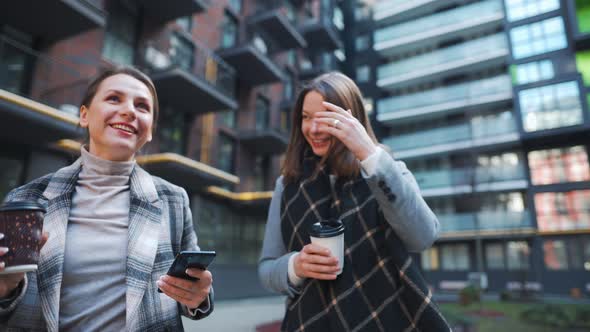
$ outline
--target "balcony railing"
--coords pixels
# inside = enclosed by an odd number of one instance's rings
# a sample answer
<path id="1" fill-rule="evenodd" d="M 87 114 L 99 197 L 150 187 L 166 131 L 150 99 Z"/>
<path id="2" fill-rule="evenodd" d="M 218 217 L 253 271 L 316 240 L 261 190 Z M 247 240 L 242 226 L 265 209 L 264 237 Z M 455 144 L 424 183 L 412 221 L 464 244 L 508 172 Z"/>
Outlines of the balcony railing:
<path id="1" fill-rule="evenodd" d="M 87 72 L 93 72 L 99 65 L 86 58 L 92 65 L 84 68 L 78 67 L 63 60 L 46 56 L 4 37 L 0 37 L 0 73 L 0 131 L 4 137 L 18 137 L 21 143 L 28 143 L 51 142 L 67 138 L 78 138 L 83 134 L 78 125 L 79 120 L 78 114 L 81 101 L 89 81 L 89 76 L 81 73 L 83 69 Z"/>
<path id="2" fill-rule="evenodd" d="M 443 169 L 432 171 L 422 171 L 412 172 L 422 190 L 429 189 L 462 186 L 468 186 L 474 184 L 485 184 L 497 182 L 521 180 L 526 179 L 525 169 L 523 164 L 506 165 L 495 167 L 458 168 L 450 169 Z"/>
<path id="3" fill-rule="evenodd" d="M 390 121 L 393 123 L 401 119 L 409 119 L 429 114 L 440 113 L 444 114 L 472 107 L 480 107 L 485 104 L 504 101 L 512 99 L 512 87 L 509 75 L 502 75 L 491 78 L 453 85 L 408 95 L 391 97 L 379 100 L 377 104 L 377 108 L 378 112 L 377 119 L 382 122 L 386 122 Z"/>
<path id="4" fill-rule="evenodd" d="M 203 113 L 238 109 L 237 102 L 235 98 L 236 74 L 234 68 L 226 63 L 210 49 L 196 41 L 190 40 L 179 34 L 171 33 L 164 33 L 159 36 L 148 41 L 144 47 L 143 58 L 140 64 L 150 75 L 156 86 L 161 100 L 179 111 L 187 111 L 193 113 Z"/>
<path id="5" fill-rule="evenodd" d="M 446 75 L 456 74 L 476 70 L 480 70 L 489 66 L 496 66 L 506 61 L 506 57 L 509 55 L 508 46 L 505 34 L 499 33 L 463 43 L 421 55 L 380 66 L 377 71 L 377 83 L 380 87 L 389 89 L 411 84 L 416 84 L 427 80 L 438 79 L 442 78 Z"/>
<path id="6" fill-rule="evenodd" d="M 412 45 L 419 46 L 424 42 L 430 40 L 435 40 L 439 42 L 442 40 L 449 40 L 458 36 L 468 31 L 472 33 L 484 29 L 489 29 L 491 25 L 497 25 L 501 23 L 504 16 L 501 0 L 486 0 L 488 1 L 478 2 L 425 17 L 412 20 L 407 22 L 386 27 L 375 31 L 374 36 L 374 49 L 379 52 L 385 55 L 402 52 Z"/>
<path id="7" fill-rule="evenodd" d="M 490 144 L 504 143 L 506 139 L 504 136 L 509 135 L 509 141 L 518 139 L 518 132 L 515 120 L 512 116 L 506 116 L 507 112 L 503 112 L 491 118 L 487 118 L 483 119 L 477 118 L 472 119 L 470 123 L 466 123 L 426 130 L 390 137 L 383 140 L 384 144 L 389 146 L 396 154 L 398 158 L 410 157 L 471 147 Z"/>
<path id="8" fill-rule="evenodd" d="M 442 235 L 446 235 L 449 233 L 482 231 L 484 233 L 492 231 L 508 232 L 517 230 L 530 229 L 533 227 L 528 209 L 523 211 L 484 211 L 476 213 L 464 213 L 441 215 L 437 215 L 441 226 Z"/>

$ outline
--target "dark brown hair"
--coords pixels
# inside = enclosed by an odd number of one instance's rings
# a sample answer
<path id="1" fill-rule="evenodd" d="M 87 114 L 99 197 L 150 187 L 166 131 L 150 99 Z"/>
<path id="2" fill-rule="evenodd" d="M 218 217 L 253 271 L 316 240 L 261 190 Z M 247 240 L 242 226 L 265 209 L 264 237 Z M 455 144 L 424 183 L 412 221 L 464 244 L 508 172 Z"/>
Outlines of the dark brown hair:
<path id="1" fill-rule="evenodd" d="M 298 180 L 302 174 L 302 164 L 304 151 L 311 148 L 302 133 L 302 112 L 304 97 L 313 90 L 323 96 L 324 100 L 341 107 L 346 110 L 351 110 L 352 115 L 361 123 L 374 143 L 378 143 L 365 110 L 362 94 L 356 84 L 347 76 L 338 72 L 331 72 L 319 76 L 304 86 L 298 95 L 292 115 L 292 126 L 290 139 L 281 171 L 285 184 Z M 337 139 L 333 138 L 333 144 L 327 154 L 322 157 L 320 164 L 327 163 L 330 167 L 332 173 L 340 177 L 357 177 L 360 171 L 360 163 L 349 149 Z"/>
<path id="2" fill-rule="evenodd" d="M 155 131 L 159 113 L 159 106 L 158 99 L 155 87 L 151 79 L 146 75 L 144 73 L 133 67 L 127 66 L 122 66 L 104 70 L 95 77 L 89 84 L 82 99 L 81 106 L 89 107 L 101 84 L 107 78 L 120 74 L 131 76 L 146 85 L 152 96 L 153 106 L 153 114 L 152 135 Z"/>

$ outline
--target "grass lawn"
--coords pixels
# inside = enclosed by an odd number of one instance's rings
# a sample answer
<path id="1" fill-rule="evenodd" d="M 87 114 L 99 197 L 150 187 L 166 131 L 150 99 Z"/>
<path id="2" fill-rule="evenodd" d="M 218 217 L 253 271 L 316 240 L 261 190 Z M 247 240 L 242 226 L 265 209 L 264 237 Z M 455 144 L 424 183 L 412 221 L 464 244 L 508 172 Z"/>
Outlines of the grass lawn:
<path id="1" fill-rule="evenodd" d="M 520 312 L 536 306 L 541 307 L 545 305 L 541 303 L 496 302 L 495 302 L 484 302 L 481 307 L 484 313 L 488 313 L 488 315 L 478 315 L 481 306 L 477 303 L 467 306 L 462 306 L 457 303 L 441 303 L 439 304 L 446 318 L 453 324 L 457 321 L 465 320 L 473 322 L 477 332 L 499 331 L 506 332 L 521 331 L 525 332 L 529 331 L 533 332 L 552 332 L 556 331 L 555 327 L 544 326 L 528 324 L 520 320 Z M 582 306 L 588 306 L 588 304 L 561 304 L 559 305 L 570 318 L 574 317 L 576 308 Z"/>

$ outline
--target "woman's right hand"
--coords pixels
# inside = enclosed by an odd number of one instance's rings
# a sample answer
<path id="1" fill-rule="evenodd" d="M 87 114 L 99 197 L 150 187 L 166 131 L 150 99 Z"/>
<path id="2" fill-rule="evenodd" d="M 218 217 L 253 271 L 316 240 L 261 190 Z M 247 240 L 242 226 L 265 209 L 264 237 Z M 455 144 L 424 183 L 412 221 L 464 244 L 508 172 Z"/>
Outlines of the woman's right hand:
<path id="1" fill-rule="evenodd" d="M 331 255 L 330 250 L 324 247 L 314 244 L 308 244 L 297 254 L 294 260 L 294 269 L 297 276 L 301 278 L 311 278 L 323 280 L 332 280 L 336 279 L 338 271 L 339 271 L 338 260 L 335 256 Z"/>
<path id="2" fill-rule="evenodd" d="M 16 289 L 20 283 L 24 279 L 25 273 L 12 273 L 10 274 L 6 274 L 0 275 L 0 299 L 8 297 L 14 289 Z M 41 249 L 47 240 L 49 235 L 47 232 L 43 232 L 40 242 L 40 247 Z M 9 249 L 6 247 L 0 247 L 0 258 L 6 254 Z M 0 272 L 5 269 L 5 262 L 0 260 Z M 0 233 L 0 239 L 4 238 L 4 234 Z"/>

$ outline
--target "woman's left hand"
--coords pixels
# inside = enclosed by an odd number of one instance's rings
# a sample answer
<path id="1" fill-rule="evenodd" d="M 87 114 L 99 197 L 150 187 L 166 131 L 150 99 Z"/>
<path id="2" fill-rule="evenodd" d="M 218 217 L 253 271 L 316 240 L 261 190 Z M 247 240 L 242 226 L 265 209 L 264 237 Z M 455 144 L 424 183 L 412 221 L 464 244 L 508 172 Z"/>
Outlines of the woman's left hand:
<path id="1" fill-rule="evenodd" d="M 351 113 L 336 105 L 326 102 L 322 103 L 329 111 L 315 113 L 316 120 L 322 124 L 320 130 L 330 134 L 338 139 L 361 161 L 365 159 L 376 151 L 376 146 L 364 127 Z"/>
<path id="2" fill-rule="evenodd" d="M 190 277 L 198 278 L 198 280 L 188 280 L 167 275 L 161 276 L 157 283 L 158 287 L 167 295 L 178 302 L 185 305 L 190 309 L 194 309 L 200 306 L 202 302 L 208 298 L 212 283 L 212 274 L 207 270 L 203 270 L 195 268 L 189 268 L 185 271 Z"/>

